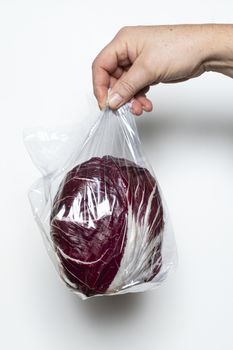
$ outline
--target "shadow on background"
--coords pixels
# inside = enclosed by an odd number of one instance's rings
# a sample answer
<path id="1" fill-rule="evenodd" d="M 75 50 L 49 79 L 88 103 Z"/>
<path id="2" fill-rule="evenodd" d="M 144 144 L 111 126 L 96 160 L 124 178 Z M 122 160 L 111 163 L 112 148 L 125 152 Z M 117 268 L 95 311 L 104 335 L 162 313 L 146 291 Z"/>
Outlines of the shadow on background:
<path id="1" fill-rule="evenodd" d="M 156 138 L 162 138 L 164 134 L 168 134 L 172 136 L 174 134 L 180 133 L 184 135 L 191 135 L 195 137 L 195 135 L 200 135 L 217 138 L 228 137 L 233 138 L 233 112 L 228 111 L 221 114 L 218 110 L 216 113 L 202 111 L 203 115 L 197 113 L 197 117 L 193 112 L 185 117 L 183 112 L 179 114 L 177 111 L 172 115 L 164 113 L 152 113 L 140 118 L 136 117 L 136 122 L 142 142 L 151 142 L 156 140 Z"/>
<path id="2" fill-rule="evenodd" d="M 130 318 L 134 315 L 140 313 L 141 308 L 145 307 L 146 301 L 144 293 L 130 293 L 122 295 L 114 296 L 104 296 L 91 298 L 84 301 L 80 300 L 77 296 L 73 295 L 71 296 L 72 302 L 79 313 L 85 314 L 85 318 L 91 319 L 95 324 L 101 318 L 102 321 L 107 322 L 114 318 L 117 322 Z"/>

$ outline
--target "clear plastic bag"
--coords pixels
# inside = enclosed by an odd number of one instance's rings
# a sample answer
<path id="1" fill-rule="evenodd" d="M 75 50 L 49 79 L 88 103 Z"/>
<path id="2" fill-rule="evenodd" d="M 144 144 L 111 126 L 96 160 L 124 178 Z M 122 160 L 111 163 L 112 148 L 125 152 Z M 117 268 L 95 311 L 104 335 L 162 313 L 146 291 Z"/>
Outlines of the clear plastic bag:
<path id="1" fill-rule="evenodd" d="M 32 159 L 43 175 L 29 190 L 29 197 L 34 216 L 43 236 L 48 251 L 60 276 L 69 288 L 83 299 L 94 296 L 123 294 L 129 292 L 138 292 L 151 289 L 161 284 L 176 261 L 176 247 L 166 206 L 152 168 L 145 159 L 134 119 L 127 104 L 115 111 L 106 108 L 90 131 L 89 135 L 81 148 L 77 150 L 74 145 L 72 132 L 62 131 L 31 130 L 25 133 L 24 141 Z"/>

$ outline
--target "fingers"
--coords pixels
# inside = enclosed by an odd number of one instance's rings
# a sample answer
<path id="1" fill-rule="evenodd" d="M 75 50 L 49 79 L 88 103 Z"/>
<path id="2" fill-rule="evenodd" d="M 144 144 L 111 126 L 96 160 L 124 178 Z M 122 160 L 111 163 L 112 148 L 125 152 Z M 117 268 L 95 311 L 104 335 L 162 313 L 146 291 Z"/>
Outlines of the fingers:
<path id="1" fill-rule="evenodd" d="M 141 104 L 142 108 L 142 110 L 147 112 L 151 112 L 153 108 L 152 102 L 144 95 L 140 95 L 136 97 L 136 100 Z"/>
<path id="2" fill-rule="evenodd" d="M 150 87 L 148 86 L 138 92 L 132 100 L 131 98 L 131 112 L 135 115 L 141 115 L 143 111 L 149 112 L 152 111 L 153 107 L 151 101 L 147 98 L 145 94 L 148 92 Z M 113 76 L 110 77 L 110 88 L 112 89 L 116 82 L 118 77 L 118 74 L 113 73 Z M 118 69 L 116 70 L 122 74 L 120 75 L 124 75 L 125 73 L 122 69 L 121 73 Z M 116 78 L 114 77 L 117 76 Z"/>
<path id="3" fill-rule="evenodd" d="M 148 86 L 151 80 L 151 77 L 148 70 L 146 68 L 141 57 L 138 57 L 133 64 L 126 73 L 121 76 L 116 82 L 111 91 L 109 95 L 109 104 L 110 108 L 114 109 L 118 108 L 122 105 L 130 100 L 134 96 L 142 89 L 146 86 Z"/>
<path id="4" fill-rule="evenodd" d="M 133 114 L 138 116 L 142 114 L 144 110 L 145 111 L 148 112 L 152 111 L 153 107 L 151 101 L 142 93 L 140 93 L 136 95 L 134 99 L 132 99 L 131 104 L 131 111 Z"/>
<path id="5" fill-rule="evenodd" d="M 92 67 L 92 72 L 93 86 L 94 94 L 96 98 L 101 109 L 105 106 L 108 90 L 110 83 L 111 73 L 115 72 L 116 77 L 120 73 L 117 69 L 118 65 L 117 57 L 114 50 L 111 48 L 110 44 L 103 49 L 93 62 Z"/>
<path id="6" fill-rule="evenodd" d="M 94 95 L 96 96 L 99 106 L 103 108 L 105 106 L 109 87 L 111 87 L 111 78 L 113 77 L 119 79 L 123 72 L 128 70 L 129 65 L 130 66 L 131 62 L 128 56 L 127 46 L 124 40 L 119 39 L 119 33 L 98 55 L 95 59 L 92 65 L 92 74 Z"/>
<path id="7" fill-rule="evenodd" d="M 93 76 L 93 90 L 101 109 L 106 106 L 107 96 L 108 96 L 108 104 L 110 108 L 115 109 L 127 102 L 134 97 L 134 101 L 132 104 L 132 112 L 138 116 L 144 111 L 152 111 L 152 103 L 146 98 L 145 94 L 148 90 L 148 84 L 152 81 L 151 76 L 146 66 L 145 61 L 141 55 L 136 58 L 136 55 L 129 54 L 127 47 L 122 40 L 118 40 L 114 39 L 110 44 L 105 47 L 95 59 L 92 66 Z M 108 91 L 110 87 L 112 91 L 108 95 Z"/>

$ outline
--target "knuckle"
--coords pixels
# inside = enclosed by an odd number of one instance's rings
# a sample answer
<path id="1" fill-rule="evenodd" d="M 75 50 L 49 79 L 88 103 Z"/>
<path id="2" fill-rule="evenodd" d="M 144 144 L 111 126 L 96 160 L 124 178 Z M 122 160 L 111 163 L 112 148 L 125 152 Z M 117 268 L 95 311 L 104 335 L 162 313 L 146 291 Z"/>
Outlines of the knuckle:
<path id="1" fill-rule="evenodd" d="M 118 32 L 117 34 L 120 35 L 124 35 L 128 33 L 130 33 L 128 32 L 132 29 L 131 28 L 130 26 L 123 26 Z"/>
<path id="2" fill-rule="evenodd" d="M 93 71 L 94 71 L 97 65 L 97 60 L 95 57 L 94 61 L 93 61 L 91 66 L 92 70 Z"/>
<path id="3" fill-rule="evenodd" d="M 120 83 L 121 86 L 128 94 L 133 96 L 135 93 L 135 88 L 132 83 L 129 82 L 125 80 L 121 80 Z"/>

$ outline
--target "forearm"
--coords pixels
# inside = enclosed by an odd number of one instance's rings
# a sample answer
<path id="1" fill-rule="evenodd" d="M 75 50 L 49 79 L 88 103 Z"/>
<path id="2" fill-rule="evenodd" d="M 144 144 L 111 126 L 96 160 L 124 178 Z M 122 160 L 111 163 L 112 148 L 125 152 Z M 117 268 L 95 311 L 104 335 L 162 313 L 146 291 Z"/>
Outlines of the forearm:
<path id="1" fill-rule="evenodd" d="M 206 47 L 206 58 L 204 63 L 204 67 L 206 71 L 214 71 L 222 73 L 233 78 L 233 24 L 209 24 L 207 32 L 208 32 L 207 36 Z"/>

